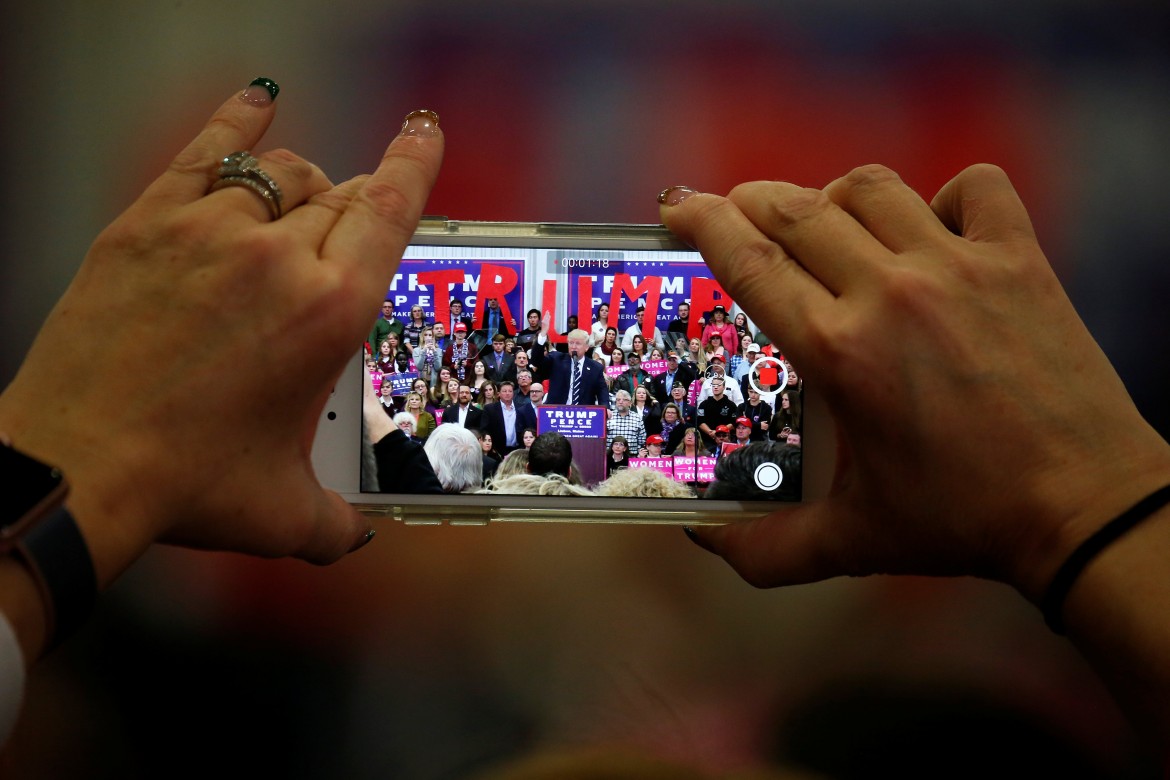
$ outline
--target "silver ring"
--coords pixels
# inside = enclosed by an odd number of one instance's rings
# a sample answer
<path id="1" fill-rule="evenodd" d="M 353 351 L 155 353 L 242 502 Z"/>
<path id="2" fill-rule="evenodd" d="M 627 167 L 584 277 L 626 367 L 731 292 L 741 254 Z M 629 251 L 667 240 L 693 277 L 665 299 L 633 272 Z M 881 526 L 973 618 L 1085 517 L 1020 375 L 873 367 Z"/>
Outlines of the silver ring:
<path id="1" fill-rule="evenodd" d="M 228 186 L 242 186 L 252 190 L 265 201 L 273 220 L 278 219 L 282 216 L 282 191 L 273 178 L 260 168 L 258 160 L 249 151 L 237 151 L 225 157 L 217 171 L 218 179 L 211 187 L 209 191 L 215 191 Z"/>

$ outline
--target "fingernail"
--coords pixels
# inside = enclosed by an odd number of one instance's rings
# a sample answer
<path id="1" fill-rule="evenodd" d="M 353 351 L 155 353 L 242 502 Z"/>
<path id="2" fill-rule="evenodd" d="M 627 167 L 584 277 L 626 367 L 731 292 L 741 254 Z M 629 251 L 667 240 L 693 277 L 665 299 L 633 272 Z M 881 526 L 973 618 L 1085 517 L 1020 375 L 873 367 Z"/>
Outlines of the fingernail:
<path id="1" fill-rule="evenodd" d="M 439 115 L 433 111 L 425 109 L 413 111 L 406 115 L 400 134 L 406 136 L 431 137 L 439 134 Z"/>
<path id="2" fill-rule="evenodd" d="M 257 77 L 245 89 L 241 95 L 243 101 L 256 106 L 265 106 L 273 103 L 279 92 L 279 85 L 273 80 L 266 77 Z"/>
<path id="3" fill-rule="evenodd" d="M 360 549 L 370 542 L 375 536 L 375 529 L 370 529 L 365 536 L 361 539 L 351 548 L 350 553 L 354 552 Z"/>
<path id="4" fill-rule="evenodd" d="M 677 185 L 663 190 L 658 196 L 657 200 L 661 204 L 669 206 L 675 206 L 680 204 L 688 198 L 698 193 L 697 191 L 688 187 L 680 185 Z"/>
<path id="5" fill-rule="evenodd" d="M 692 542 L 707 552 L 715 554 L 715 550 L 696 532 L 694 528 L 688 526 L 683 528 L 685 534 Z"/>

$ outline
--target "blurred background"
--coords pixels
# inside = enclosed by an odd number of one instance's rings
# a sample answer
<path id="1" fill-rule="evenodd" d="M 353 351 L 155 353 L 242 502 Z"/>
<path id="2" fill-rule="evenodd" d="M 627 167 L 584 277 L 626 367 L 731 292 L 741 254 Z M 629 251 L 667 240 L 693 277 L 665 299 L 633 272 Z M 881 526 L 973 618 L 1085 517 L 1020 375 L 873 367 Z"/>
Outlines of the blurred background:
<path id="1" fill-rule="evenodd" d="M 408 110 L 425 107 L 440 113 L 449 151 L 428 212 L 466 219 L 654 222 L 656 192 L 673 183 L 721 193 L 744 179 L 782 179 L 818 187 L 864 162 L 889 164 L 926 198 L 969 163 L 994 162 L 1013 177 L 1069 294 L 1150 421 L 1170 433 L 1170 190 L 1170 10 L 1164 2 L 1057 0 L 674 2 L 274 2 L 45 0 L 5 5 L 1 12 L 3 209 L 0 219 L 0 380 L 6 383 L 98 231 L 131 202 L 222 100 L 260 74 L 281 83 L 278 116 L 261 149 L 284 145 L 319 163 L 335 181 L 371 169 Z M 35 672 L 18 734 L 0 760 L 5 778 L 175 777 L 255 771 L 288 777 L 455 778 L 543 750 L 622 746 L 722 773 L 768 766 L 809 767 L 835 777 L 870 776 L 885 766 L 902 776 L 982 776 L 1020 744 L 1012 768 L 1068 777 L 1155 777 L 1111 701 L 1067 643 L 1047 633 L 1036 611 L 1003 586 L 977 581 L 873 577 L 761 593 L 671 528 L 539 526 L 407 528 L 386 520 L 371 546 L 332 568 L 156 548 L 109 593 L 85 631 Z M 62 343 L 62 393 L 79 380 Z"/>

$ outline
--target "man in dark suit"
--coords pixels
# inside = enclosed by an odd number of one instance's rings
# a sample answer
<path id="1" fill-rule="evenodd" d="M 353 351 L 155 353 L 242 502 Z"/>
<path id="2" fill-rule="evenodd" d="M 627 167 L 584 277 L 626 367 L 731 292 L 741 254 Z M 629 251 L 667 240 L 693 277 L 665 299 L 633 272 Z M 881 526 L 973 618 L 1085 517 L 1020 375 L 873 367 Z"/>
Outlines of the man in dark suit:
<path id="1" fill-rule="evenodd" d="M 462 322 L 469 334 L 473 329 L 473 318 L 463 314 L 463 303 L 461 299 L 457 298 L 452 298 L 450 302 L 450 307 L 449 322 L 447 323 L 446 332 L 454 334 L 456 325 Z"/>
<path id="2" fill-rule="evenodd" d="M 486 368 L 486 375 L 489 380 L 498 383 L 506 380 L 515 381 L 516 368 L 513 356 L 504 352 L 505 336 L 497 333 L 492 339 L 492 349 L 481 356 Z"/>
<path id="3" fill-rule="evenodd" d="M 667 356 L 667 371 L 653 379 L 650 388 L 651 392 L 660 404 L 666 404 L 671 398 L 671 391 L 675 383 L 680 382 L 685 385 L 689 385 L 696 377 L 695 372 L 686 363 L 680 363 L 677 352 L 671 350 Z"/>
<path id="4" fill-rule="evenodd" d="M 509 331 L 509 326 L 496 298 L 489 298 L 486 302 L 486 306 L 480 328 L 486 330 L 489 336 L 501 335 L 507 337 L 515 330 L 516 324 L 513 318 L 510 323 L 513 331 Z"/>
<path id="5" fill-rule="evenodd" d="M 462 423 L 463 427 L 470 429 L 479 429 L 482 424 L 482 411 L 471 403 L 471 389 L 469 385 L 463 384 L 459 387 L 458 398 L 458 403 L 447 405 L 442 408 L 442 423 Z"/>
<path id="6" fill-rule="evenodd" d="M 564 404 L 610 406 L 610 397 L 603 366 L 585 355 L 589 334 L 579 329 L 570 332 L 567 337 L 568 353 L 547 350 L 550 319 L 546 314 L 541 333 L 532 351 L 532 365 L 537 368 L 539 375 L 548 377 L 548 390 L 543 403 L 551 405 Z M 580 380 L 576 399 L 572 398 L 573 390 L 572 381 L 575 376 L 579 376 Z"/>
<path id="7" fill-rule="evenodd" d="M 523 446 L 521 434 L 525 427 L 536 428 L 536 415 L 531 405 L 524 407 L 518 406 L 514 401 L 515 388 L 513 382 L 506 380 L 500 384 L 499 401 L 489 403 L 484 407 L 480 430 L 491 436 L 493 446 L 502 456 Z"/>

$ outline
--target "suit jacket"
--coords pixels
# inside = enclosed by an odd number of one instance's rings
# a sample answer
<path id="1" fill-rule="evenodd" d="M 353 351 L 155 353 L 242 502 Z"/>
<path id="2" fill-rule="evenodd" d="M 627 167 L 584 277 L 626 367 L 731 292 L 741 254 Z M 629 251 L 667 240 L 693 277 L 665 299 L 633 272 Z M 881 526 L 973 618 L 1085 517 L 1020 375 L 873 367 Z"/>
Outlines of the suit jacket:
<path id="1" fill-rule="evenodd" d="M 495 349 L 488 349 L 480 359 L 484 361 L 486 369 L 485 376 L 490 380 L 497 383 L 505 380 L 516 381 L 516 369 L 513 356 L 506 353 L 501 353 L 501 362 L 497 369 Z"/>
<path id="2" fill-rule="evenodd" d="M 461 315 L 457 321 L 465 325 L 469 332 L 474 330 L 473 321 L 473 316 Z M 456 322 L 449 314 L 448 320 L 445 324 L 445 332 L 450 335 L 453 335 L 454 331 L 454 326 Z"/>
<path id="3" fill-rule="evenodd" d="M 670 393 L 666 386 L 666 378 L 667 374 L 663 373 L 653 379 L 650 388 L 651 392 L 661 405 L 667 403 L 670 399 Z M 687 385 L 695 380 L 696 374 L 692 368 L 688 365 L 680 362 L 675 374 L 673 382 L 682 382 Z"/>
<path id="4" fill-rule="evenodd" d="M 421 444 L 408 438 L 401 429 L 394 429 L 373 446 L 380 492 L 387 493 L 417 493 L 442 494 L 443 490 Z"/>
<path id="5" fill-rule="evenodd" d="M 548 389 L 543 404 L 568 404 L 572 367 L 572 357 L 568 354 L 555 351 L 547 352 L 547 344 L 538 343 L 533 347 L 532 364 L 548 378 Z M 605 371 L 600 363 L 588 358 L 583 361 L 581 392 L 578 405 L 594 405 L 610 407 L 610 394 L 605 379 Z"/>
<path id="6" fill-rule="evenodd" d="M 485 306 L 482 321 L 479 323 L 478 328 L 487 330 L 489 339 L 494 336 L 497 332 L 507 336 L 512 335 L 508 329 L 508 324 L 504 315 L 503 309 L 499 309 L 499 320 L 498 327 L 494 330 L 488 329 L 488 323 L 490 315 L 490 308 Z"/>
<path id="7" fill-rule="evenodd" d="M 480 430 L 491 436 L 493 448 L 498 452 L 505 455 L 513 450 L 523 447 L 521 436 L 522 430 L 527 427 L 536 428 L 536 417 L 534 409 L 530 404 L 524 407 L 514 404 L 516 411 L 515 432 L 517 445 L 509 447 L 506 443 L 506 433 L 501 402 L 497 401 L 487 404 L 484 408 L 480 426 Z"/>
<path id="8" fill-rule="evenodd" d="M 482 424 L 483 414 L 482 410 L 472 404 L 468 407 L 466 419 L 464 427 L 470 429 L 480 429 Z M 458 423 L 459 404 L 450 404 L 443 407 L 442 412 L 442 423 Z"/>

